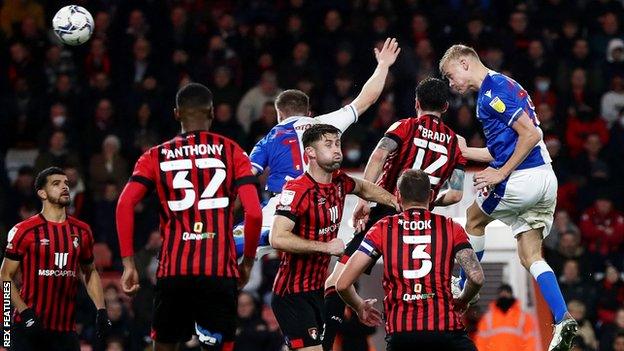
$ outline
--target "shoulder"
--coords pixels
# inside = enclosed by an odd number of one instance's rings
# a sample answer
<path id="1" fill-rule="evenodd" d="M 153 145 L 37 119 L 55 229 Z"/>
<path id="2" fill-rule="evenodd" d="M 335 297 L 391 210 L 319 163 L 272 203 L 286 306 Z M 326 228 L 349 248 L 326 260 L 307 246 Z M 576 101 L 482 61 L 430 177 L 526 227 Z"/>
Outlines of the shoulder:
<path id="1" fill-rule="evenodd" d="M 68 216 L 67 218 L 70 224 L 81 229 L 85 231 L 91 232 L 91 228 L 90 225 L 72 216 Z"/>
<path id="2" fill-rule="evenodd" d="M 283 185 L 283 190 L 287 190 L 294 191 L 299 193 L 304 192 L 314 187 L 314 183 L 312 183 L 304 173 L 304 174 L 294 179 L 289 180 Z"/>
<path id="3" fill-rule="evenodd" d="M 35 215 L 30 217 L 21 222 L 17 223 L 12 229 L 16 232 L 25 232 L 45 224 L 45 222 L 38 213 Z"/>
<path id="4" fill-rule="evenodd" d="M 338 184 L 346 182 L 354 182 L 353 178 L 343 171 L 339 169 L 339 170 L 334 171 L 332 175 L 332 182 Z"/>
<path id="5" fill-rule="evenodd" d="M 16 237 L 22 237 L 30 232 L 34 229 L 43 225 L 45 225 L 45 220 L 44 222 L 38 214 L 23 221 L 18 223 L 9 230 L 7 237 L 7 241 L 10 242 Z"/>
<path id="6" fill-rule="evenodd" d="M 417 117 L 407 117 L 409 118 L 404 118 L 399 120 L 395 122 L 388 128 L 387 132 L 391 132 L 401 127 L 404 127 L 411 124 L 416 123 L 418 122 L 419 118 Z"/>

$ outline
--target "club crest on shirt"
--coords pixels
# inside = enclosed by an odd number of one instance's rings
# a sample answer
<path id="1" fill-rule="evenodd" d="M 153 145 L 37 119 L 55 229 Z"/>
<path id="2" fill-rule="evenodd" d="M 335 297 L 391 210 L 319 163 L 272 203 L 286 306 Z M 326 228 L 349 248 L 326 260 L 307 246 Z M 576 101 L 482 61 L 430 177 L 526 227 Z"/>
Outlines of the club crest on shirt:
<path id="1" fill-rule="evenodd" d="M 79 237 L 76 235 L 72 235 L 72 241 L 74 248 L 78 248 L 79 246 Z"/>
<path id="2" fill-rule="evenodd" d="M 502 100 L 498 97 L 495 97 L 489 104 L 494 110 L 500 113 L 502 113 L 506 110 L 506 106 Z"/>
<path id="3" fill-rule="evenodd" d="M 293 202 L 295 195 L 295 191 L 289 190 L 283 190 L 280 196 L 280 204 L 284 206 L 288 206 L 289 205 Z"/>
<path id="4" fill-rule="evenodd" d="M 318 329 L 316 328 L 310 328 L 309 327 L 308 332 L 310 336 L 313 340 L 317 340 L 318 336 Z"/>

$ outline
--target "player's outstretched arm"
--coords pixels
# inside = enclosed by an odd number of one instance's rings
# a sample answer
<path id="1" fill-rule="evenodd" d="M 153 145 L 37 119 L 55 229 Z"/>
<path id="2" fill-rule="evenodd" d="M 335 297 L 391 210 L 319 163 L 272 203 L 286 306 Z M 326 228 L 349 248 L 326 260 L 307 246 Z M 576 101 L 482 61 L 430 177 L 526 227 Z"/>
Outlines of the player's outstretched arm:
<path id="1" fill-rule="evenodd" d="M 381 49 L 374 48 L 374 53 L 378 64 L 374 72 L 364 85 L 358 96 L 353 100 L 352 104 L 356 110 L 358 116 L 362 114 L 378 99 L 382 92 L 384 87 L 389 68 L 396 60 L 401 50 L 396 39 L 397 38 L 387 38 Z"/>
<path id="2" fill-rule="evenodd" d="M 456 167 L 453 171 L 448 181 L 447 180 L 449 189 L 444 193 L 440 197 L 434 201 L 434 206 L 448 206 L 457 203 L 462 200 L 463 194 L 465 171 L 462 169 L 457 169 Z"/>
<path id="3" fill-rule="evenodd" d="M 5 257 L 0 270 L 0 274 L 2 277 L 3 282 L 7 281 L 11 283 L 11 301 L 15 308 L 20 313 L 27 309 L 28 307 L 23 300 L 19 294 L 19 292 L 14 282 L 14 278 L 19 268 L 20 261 L 13 260 Z"/>
<path id="4" fill-rule="evenodd" d="M 458 251 L 456 255 L 456 258 L 459 264 L 467 275 L 467 280 L 461 295 L 457 298 L 458 306 L 466 306 L 479 292 L 484 283 L 485 278 L 482 268 L 476 255 L 472 248 L 465 248 Z"/>
<path id="5" fill-rule="evenodd" d="M 330 255 L 339 256 L 344 252 L 345 245 L 341 239 L 336 238 L 328 242 L 323 242 L 303 239 L 292 232 L 296 223 L 289 218 L 281 215 L 276 215 L 269 235 L 269 241 L 272 247 L 278 250 L 296 254 L 314 253 L 318 253 Z"/>
<path id="6" fill-rule="evenodd" d="M 352 178 L 355 182 L 355 187 L 352 193 L 365 200 L 375 202 L 394 208 L 398 211 L 402 210 L 401 209 L 396 197 L 381 187 L 374 184 L 370 181 L 356 178 Z"/>
<path id="7" fill-rule="evenodd" d="M 338 279 L 336 285 L 336 289 L 338 293 L 348 306 L 349 305 L 357 314 L 363 324 L 370 326 L 377 326 L 381 324 L 381 313 L 372 306 L 378 300 L 374 299 L 364 299 L 358 294 L 353 285 L 359 277 L 370 265 L 374 261 L 371 257 L 357 250 L 356 253 L 350 257 Z"/>

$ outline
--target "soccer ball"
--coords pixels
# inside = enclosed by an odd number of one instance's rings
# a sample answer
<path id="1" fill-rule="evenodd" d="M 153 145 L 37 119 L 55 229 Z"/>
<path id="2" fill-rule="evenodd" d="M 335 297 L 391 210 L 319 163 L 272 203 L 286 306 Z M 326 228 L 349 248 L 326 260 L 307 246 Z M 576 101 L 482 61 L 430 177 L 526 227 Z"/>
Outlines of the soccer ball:
<path id="1" fill-rule="evenodd" d="M 70 5 L 62 8 L 56 13 L 52 21 L 54 31 L 58 38 L 65 44 L 74 46 L 82 44 L 88 41 L 93 32 L 94 26 L 94 21 L 92 15 L 83 7 L 74 5 Z"/>

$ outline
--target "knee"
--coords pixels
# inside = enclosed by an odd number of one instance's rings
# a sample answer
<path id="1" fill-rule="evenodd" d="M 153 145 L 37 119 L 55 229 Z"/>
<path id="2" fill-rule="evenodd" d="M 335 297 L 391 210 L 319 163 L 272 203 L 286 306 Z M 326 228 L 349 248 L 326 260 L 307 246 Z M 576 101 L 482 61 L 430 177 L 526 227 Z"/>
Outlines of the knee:
<path id="1" fill-rule="evenodd" d="M 467 233 L 473 235 L 478 235 L 482 233 L 485 234 L 485 226 L 488 224 L 478 220 L 478 218 L 468 218 L 466 224 L 466 228 L 465 228 Z"/>
<path id="2" fill-rule="evenodd" d="M 522 265 L 525 269 L 530 270 L 531 265 L 536 262 L 538 261 L 542 261 L 543 259 L 540 253 L 521 253 L 519 256 L 520 261 Z"/>

